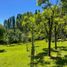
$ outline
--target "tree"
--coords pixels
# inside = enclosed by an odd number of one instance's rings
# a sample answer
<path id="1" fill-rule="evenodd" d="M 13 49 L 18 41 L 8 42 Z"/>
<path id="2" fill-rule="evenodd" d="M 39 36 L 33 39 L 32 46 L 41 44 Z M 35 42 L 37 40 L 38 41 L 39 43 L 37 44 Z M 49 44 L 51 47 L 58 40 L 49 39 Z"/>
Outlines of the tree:
<path id="1" fill-rule="evenodd" d="M 16 24 L 17 28 L 21 30 L 22 32 L 22 22 L 21 22 L 23 19 L 22 14 L 17 14 L 16 20 Z"/>
<path id="2" fill-rule="evenodd" d="M 4 35 L 4 39 L 5 43 L 7 43 L 8 45 L 9 39 L 8 31 L 10 26 L 10 25 L 8 21 L 10 20 L 5 20 L 4 22 L 4 26 L 6 30 L 5 34 Z"/>
<path id="3" fill-rule="evenodd" d="M 0 43 L 3 43 L 4 41 L 4 36 L 5 30 L 4 25 L 3 27 L 0 23 Z"/>
<path id="4" fill-rule="evenodd" d="M 4 20 L 4 26 L 7 30 L 8 27 L 7 22 L 8 24 L 8 20 Z"/>
<path id="5" fill-rule="evenodd" d="M 48 48 L 49 50 L 48 55 L 51 56 L 50 54 L 51 52 L 51 38 L 52 34 L 53 22 L 53 13 L 51 9 L 49 8 L 45 9 L 45 11 L 43 12 L 43 16 L 44 20 L 47 20 L 42 22 L 44 22 L 44 26 L 46 23 L 48 27 L 47 29 L 49 30 L 46 30 L 46 31 L 48 35 Z"/>
<path id="6" fill-rule="evenodd" d="M 63 13 L 67 13 L 67 0 L 62 0 L 59 2 L 61 2 Z"/>
<path id="7" fill-rule="evenodd" d="M 42 16 L 40 12 L 40 10 L 36 10 L 34 16 L 35 14 L 35 21 L 36 27 L 34 28 L 36 28 L 35 32 L 36 30 L 35 35 L 35 39 L 40 40 L 38 39 L 43 39 L 44 37 L 44 33 L 43 29 L 44 31 L 43 27 L 43 23 L 41 23 L 42 21 Z"/>
<path id="8" fill-rule="evenodd" d="M 19 37 L 21 36 L 19 36 L 21 33 L 22 32 L 18 29 L 16 29 L 15 33 L 13 29 L 10 29 L 8 33 L 9 37 L 9 43 L 17 43 L 21 42 L 21 39 Z"/>
<path id="9" fill-rule="evenodd" d="M 13 27 L 14 31 L 15 33 L 16 24 L 14 15 L 13 17 L 11 17 L 12 29 Z"/>
<path id="10" fill-rule="evenodd" d="M 63 15 L 64 23 L 63 28 L 63 32 L 66 40 L 67 36 L 67 15 L 65 15 L 64 17 Z"/>
<path id="11" fill-rule="evenodd" d="M 57 45 L 58 35 L 60 33 L 59 29 L 59 25 L 63 25 L 64 24 L 64 20 L 62 16 L 62 18 L 60 17 L 55 17 L 54 20 L 54 26 L 55 38 L 55 49 L 57 49 Z M 61 28 L 61 27 L 60 26 L 60 28 Z M 61 36 L 61 35 L 60 34 L 60 36 Z"/>
<path id="12" fill-rule="evenodd" d="M 49 56 L 50 56 L 50 52 L 51 52 L 51 36 L 52 36 L 52 29 L 54 24 L 54 30 L 55 30 L 55 48 L 57 48 L 56 40 L 57 40 L 57 31 L 56 31 L 57 29 L 56 28 L 57 28 L 57 23 L 54 22 L 54 17 L 55 17 L 55 14 L 59 14 L 57 13 L 58 12 L 58 8 L 57 7 L 59 6 L 57 6 L 59 2 L 58 0 L 56 0 L 56 4 L 53 7 L 52 6 L 51 2 L 49 0 L 38 0 L 37 2 L 38 2 L 38 5 L 40 5 L 41 6 L 41 4 L 45 4 L 45 6 L 43 7 L 45 9 L 45 11 L 47 11 L 42 14 L 45 16 L 45 19 L 48 19 L 46 20 L 46 23 L 43 24 L 45 25 L 45 30 L 46 30 L 47 35 L 50 35 L 48 36 L 48 49 L 49 49 Z M 46 25 L 46 23 L 49 25 Z M 45 22 L 45 21 L 42 21 Z M 49 26 L 49 27 L 46 27 Z M 56 6 L 57 6 L 57 7 Z M 57 9 L 56 8 L 57 8 Z M 55 11 L 56 10 L 56 11 Z M 55 13 L 56 12 L 56 13 Z M 58 15 L 59 16 L 59 15 Z"/>
<path id="13" fill-rule="evenodd" d="M 53 22 L 53 18 L 54 12 L 51 7 L 51 2 L 50 4 L 49 0 L 38 0 L 37 3 L 38 1 L 38 5 L 40 5 L 44 3 L 45 4 L 44 8 L 46 9 L 44 13 L 43 14 L 47 20 L 48 26 L 49 26 L 48 29 L 49 29 L 48 34 L 48 47 L 49 51 L 48 49 L 48 55 L 51 56 L 50 54 L 51 52 L 51 40 L 52 30 Z"/>
<path id="14" fill-rule="evenodd" d="M 57 37 L 59 32 L 58 31 L 59 28 L 58 27 L 59 24 L 62 24 L 61 21 L 62 23 L 61 19 L 62 19 L 60 14 L 59 7 L 55 5 L 54 7 L 53 5 L 54 15 L 54 21 L 53 19 L 54 25 L 54 29 L 55 41 L 55 49 L 57 49 L 57 39 L 58 41 Z"/>
<path id="15" fill-rule="evenodd" d="M 29 25 L 31 33 L 32 38 L 30 39 L 32 39 L 32 43 L 31 52 L 31 67 L 34 67 L 34 60 L 35 52 L 34 39 L 35 35 L 34 37 L 34 31 L 36 26 L 35 25 L 35 15 L 33 15 L 29 17 L 29 24 L 31 25 Z"/>

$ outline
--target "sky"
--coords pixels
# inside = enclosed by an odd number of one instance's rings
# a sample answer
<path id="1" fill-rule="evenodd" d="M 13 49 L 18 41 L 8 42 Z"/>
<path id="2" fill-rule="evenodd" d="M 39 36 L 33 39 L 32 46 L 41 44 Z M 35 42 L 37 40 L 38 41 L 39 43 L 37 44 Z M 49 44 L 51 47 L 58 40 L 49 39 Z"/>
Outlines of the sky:
<path id="1" fill-rule="evenodd" d="M 3 22 L 6 18 L 7 19 L 12 16 L 17 16 L 17 14 L 21 13 L 22 14 L 28 11 L 35 12 L 36 9 L 40 10 L 39 9 L 42 11 L 42 8 L 36 5 L 36 0 L 0 0 L 0 24 L 3 24 Z M 54 2 L 54 0 L 50 0 L 52 1 L 53 4 Z"/>

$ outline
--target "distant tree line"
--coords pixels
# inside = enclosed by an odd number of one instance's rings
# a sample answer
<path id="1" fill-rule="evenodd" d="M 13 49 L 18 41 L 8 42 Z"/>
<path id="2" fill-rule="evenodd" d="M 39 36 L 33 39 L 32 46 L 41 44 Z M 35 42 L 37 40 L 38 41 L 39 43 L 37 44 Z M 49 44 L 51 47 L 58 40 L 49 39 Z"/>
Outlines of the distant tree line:
<path id="1" fill-rule="evenodd" d="M 33 24 L 34 28 L 34 36 L 35 34 L 34 38 L 35 40 L 39 40 L 46 39 L 46 42 L 48 37 L 49 33 L 48 35 L 49 31 L 48 33 L 49 29 L 49 25 L 50 26 L 47 22 L 49 19 L 49 14 L 52 14 L 50 13 L 51 11 L 50 7 L 49 9 L 46 9 L 41 13 L 40 10 L 36 10 L 34 14 L 32 12 L 28 12 L 23 14 L 18 14 L 17 17 L 13 16 L 8 19 L 4 21 L 4 25 L 0 25 L 0 28 L 3 32 L 0 31 L 1 32 L 0 36 L 2 34 L 1 38 L 2 36 L 2 40 L 0 37 L 1 42 L 6 43 L 15 43 L 22 42 L 31 41 L 31 35 L 32 37 L 31 32 L 32 27 L 31 29 L 32 24 Z M 57 34 L 58 37 L 57 37 L 58 41 L 60 39 L 65 40 L 67 37 L 66 27 L 67 23 L 66 24 L 67 20 L 66 22 L 67 16 L 65 15 L 60 15 L 60 11 L 58 7 L 56 7 L 57 9 L 56 10 L 58 11 L 54 11 L 57 13 L 55 13 L 58 17 L 59 18 L 55 17 L 54 16 L 55 22 L 54 20 L 55 24 L 53 22 L 53 28 L 51 25 L 52 29 L 52 36 L 51 34 L 52 38 L 52 41 L 55 41 L 54 36 L 57 36 L 55 34 Z M 55 5 L 54 7 L 51 8 L 54 9 L 55 9 Z M 65 23 L 60 23 L 63 22 Z M 34 22 L 32 23 L 30 22 Z M 56 31 L 56 33 L 54 32 Z M 49 13 L 48 11 L 49 10 Z M 55 19 L 56 18 L 58 19 Z"/>
<path id="2" fill-rule="evenodd" d="M 15 17 L 13 16 L 8 19 L 4 21 L 4 26 L 3 27 L 4 27 L 6 32 L 4 32 L 4 34 L 5 35 L 4 37 L 6 40 L 4 42 L 6 42 L 7 43 L 8 42 L 9 43 L 27 42 L 32 40 L 31 37 L 32 35 L 31 35 L 31 29 L 32 27 L 31 27 L 32 26 L 32 23 L 30 23 L 35 21 L 35 16 L 36 16 L 36 23 L 33 24 L 34 27 L 35 29 L 34 31 L 35 31 L 35 38 L 36 40 L 39 40 L 39 39 L 44 39 L 44 33 L 43 30 L 39 30 L 39 27 L 40 27 L 40 22 L 41 22 L 41 14 L 39 10 L 36 10 L 34 14 L 32 12 L 28 12 L 23 14 L 18 14 L 17 17 Z M 40 36 L 40 33 L 43 32 Z M 34 20 L 33 20 L 34 17 Z M 34 15 L 36 15 L 34 16 Z M 35 26 L 35 25 L 37 25 Z"/>

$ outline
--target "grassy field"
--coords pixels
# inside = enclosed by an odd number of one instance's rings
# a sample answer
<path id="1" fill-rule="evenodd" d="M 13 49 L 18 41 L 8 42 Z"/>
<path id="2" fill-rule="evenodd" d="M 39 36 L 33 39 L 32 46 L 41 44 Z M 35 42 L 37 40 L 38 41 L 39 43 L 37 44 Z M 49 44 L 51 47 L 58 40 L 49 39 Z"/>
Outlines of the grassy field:
<path id="1" fill-rule="evenodd" d="M 48 51 L 47 47 L 48 49 L 48 44 L 43 40 L 41 41 L 36 41 L 35 44 L 35 51 L 36 49 L 35 53 L 36 57 L 35 55 L 35 67 L 67 67 L 67 42 L 66 41 L 62 42 L 58 42 L 58 48 L 57 52 L 54 48 L 54 44 L 53 42 L 51 47 L 52 47 L 51 51 L 52 49 L 51 53 L 52 57 L 50 58 L 48 55 Z M 12 46 L 6 45 L 0 45 L 0 67 L 30 67 L 30 58 L 31 50 L 30 52 L 31 48 L 31 43 L 27 43 L 29 50 L 28 52 L 26 49 L 26 44 L 18 44 L 18 45 L 16 44 L 12 44 Z"/>

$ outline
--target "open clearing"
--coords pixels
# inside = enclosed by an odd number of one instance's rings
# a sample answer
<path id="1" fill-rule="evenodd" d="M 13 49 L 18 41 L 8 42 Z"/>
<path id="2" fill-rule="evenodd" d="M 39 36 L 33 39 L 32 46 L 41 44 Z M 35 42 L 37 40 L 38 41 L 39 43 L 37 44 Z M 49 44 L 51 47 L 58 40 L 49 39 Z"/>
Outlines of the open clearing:
<path id="1" fill-rule="evenodd" d="M 51 47 L 52 45 L 52 50 L 51 48 L 52 52 L 51 53 L 52 57 L 50 58 L 48 55 L 48 44 L 44 41 L 46 40 L 42 40 L 40 41 L 36 41 L 35 44 L 35 56 L 36 54 L 35 59 L 35 67 L 67 67 L 67 42 L 66 41 L 62 42 L 58 42 L 58 48 L 56 51 L 54 48 L 54 43 L 52 43 Z M 18 44 L 12 44 L 12 46 L 4 45 L 0 45 L 0 67 L 30 67 L 30 62 L 31 50 L 30 52 L 31 48 L 31 43 L 27 43 L 29 51 L 26 50 L 27 46 L 26 48 L 26 44 L 22 44 L 24 43 L 20 44 L 16 45 Z"/>

